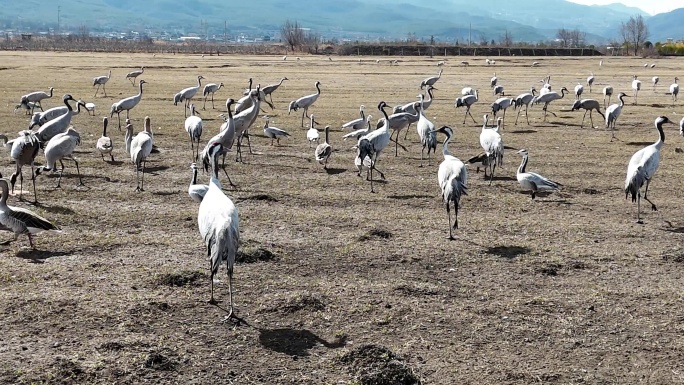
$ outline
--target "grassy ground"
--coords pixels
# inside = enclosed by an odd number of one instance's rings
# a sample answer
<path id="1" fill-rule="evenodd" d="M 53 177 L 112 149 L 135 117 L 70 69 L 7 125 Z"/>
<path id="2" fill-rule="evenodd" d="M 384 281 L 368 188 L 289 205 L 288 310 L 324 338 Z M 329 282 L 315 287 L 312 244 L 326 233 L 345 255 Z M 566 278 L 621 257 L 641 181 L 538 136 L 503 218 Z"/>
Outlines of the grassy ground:
<path id="1" fill-rule="evenodd" d="M 388 180 L 371 187 L 354 172 L 352 142 L 342 140 L 341 124 L 358 116 L 360 103 L 377 119 L 380 99 L 392 106 L 414 100 L 420 80 L 437 73 L 439 58 L 403 58 L 396 67 L 368 58 L 289 57 L 191 56 L 3 52 L 0 79 L 7 107 L 0 109 L 0 131 L 11 136 L 27 126 L 28 117 L 12 110 L 22 93 L 54 86 L 56 96 L 44 102 L 46 107 L 58 106 L 64 92 L 97 104 L 96 117 L 81 113 L 71 121 L 83 138 L 77 154 L 86 187 L 79 187 L 72 162 L 67 161 L 61 189 L 55 189 L 56 175 L 38 177 L 38 207 L 11 197 L 8 203 L 33 209 L 61 226 L 65 233 L 36 236 L 37 250 L 29 250 L 26 238 L 0 250 L 0 383 L 116 383 L 353 384 L 422 383 L 441 384 L 618 383 L 683 384 L 684 322 L 682 311 L 684 205 L 682 198 L 684 157 L 674 149 L 683 145 L 676 125 L 667 126 L 660 167 L 648 193 L 660 211 L 644 213 L 644 225 L 635 224 L 635 207 L 623 194 L 626 165 L 634 152 L 658 139 L 652 122 L 660 114 L 678 122 L 684 106 L 671 107 L 666 89 L 682 67 L 678 59 L 659 59 L 655 68 L 643 68 L 643 59 L 605 58 L 601 68 L 598 58 L 497 58 L 496 66 L 486 66 L 483 58 L 469 58 L 470 68 L 459 67 L 460 57 L 448 61 L 427 115 L 439 126 L 449 124 L 456 132 L 449 150 L 463 160 L 478 153 L 481 118 L 494 98 L 488 85 L 494 71 L 510 96 L 525 92 L 550 73 L 554 89 L 572 88 L 594 71 L 596 78 L 590 97 L 602 100 L 601 89 L 608 84 L 631 95 L 632 74 L 644 81 L 637 106 L 624 106 L 615 142 L 596 116 L 596 128 L 579 128 L 582 112 L 569 112 L 572 94 L 550 106 L 559 116 L 541 122 L 541 106 L 530 107 L 530 124 L 515 124 L 511 109 L 503 135 L 506 146 L 530 150 L 529 168 L 565 185 L 561 192 L 535 201 L 521 192 L 514 176 L 520 160 L 513 150 L 507 150 L 504 167 L 491 185 L 471 168 L 455 241 L 448 241 L 448 225 L 436 178 L 441 153 L 421 169 L 420 146 L 413 126 L 397 158 L 388 148 L 378 163 Z M 202 111 L 207 139 L 217 132 L 226 97 L 239 98 L 250 76 L 263 85 L 289 78 L 275 94 L 271 125 L 286 129 L 294 136 L 274 148 L 262 134 L 260 118 L 251 131 L 254 154 L 245 155 L 245 164 L 231 162 L 227 168 L 238 188 L 225 191 L 239 207 L 243 258 L 235 272 L 237 312 L 248 324 L 223 323 L 225 312 L 206 303 L 209 296 L 208 265 L 196 224 L 197 206 L 187 195 L 191 158 L 182 109 L 171 104 L 174 92 L 195 84 L 197 74 L 227 86 L 216 94 L 217 110 Z M 143 64 L 147 83 L 141 103 L 130 113 L 136 132 L 142 130 L 142 119 L 149 114 L 160 153 L 151 155 L 145 193 L 135 192 L 135 171 L 124 153 L 123 133 L 110 124 L 109 134 L 115 142 L 115 163 L 104 163 L 95 149 L 102 118 L 114 101 L 138 92 L 123 76 Z M 311 110 L 322 127 L 330 124 L 334 155 L 327 173 L 314 159 L 298 114 L 287 115 L 287 102 L 312 92 L 318 79 L 323 93 Z M 463 110 L 452 105 L 465 85 L 479 88 L 481 101 L 472 109 L 478 123 L 463 121 Z M 106 74 L 111 67 L 113 75 L 107 86 L 108 96 L 93 98 L 92 77 Z M 395 378 L 384 381 L 358 371 L 376 364 Z M 217 297 L 227 306 L 228 289 L 223 268 L 216 283 Z M 383 360 L 394 356 L 381 349 L 360 349 L 367 344 L 383 346 L 399 356 L 383 367 Z M 0 170 L 7 178 L 14 168 L 6 157 Z M 649 79 L 657 74 L 662 82 L 654 92 Z M 30 183 L 24 184 L 25 198 L 32 199 Z"/>

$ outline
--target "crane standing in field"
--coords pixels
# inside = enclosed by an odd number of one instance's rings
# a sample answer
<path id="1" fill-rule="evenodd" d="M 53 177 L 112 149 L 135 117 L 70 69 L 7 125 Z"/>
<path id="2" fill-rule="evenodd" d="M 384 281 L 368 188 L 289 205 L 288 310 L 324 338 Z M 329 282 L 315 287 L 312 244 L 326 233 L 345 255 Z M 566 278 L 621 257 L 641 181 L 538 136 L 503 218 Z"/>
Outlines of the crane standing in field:
<path id="1" fill-rule="evenodd" d="M 113 152 L 113 143 L 110 137 L 107 136 L 107 132 L 108 121 L 107 117 L 103 117 L 103 129 L 102 136 L 97 140 L 96 146 L 97 150 L 101 153 L 102 159 L 104 162 L 104 155 L 108 153 L 111 158 L 111 161 L 114 162 Z"/>
<path id="2" fill-rule="evenodd" d="M 144 66 L 139 69 L 141 70 L 136 70 L 128 73 L 126 76 L 126 80 L 129 80 L 132 84 L 132 86 L 135 86 L 135 82 L 138 76 L 142 75 L 144 73 L 144 69 L 145 67 Z"/>
<path id="3" fill-rule="evenodd" d="M 333 148 L 329 143 L 329 134 L 330 126 L 325 126 L 325 141 L 317 146 L 315 150 L 315 158 L 319 163 L 324 165 L 324 169 L 328 170 L 327 169 L 327 164 L 332 153 Z"/>
<path id="4" fill-rule="evenodd" d="M 364 105 L 360 105 L 359 111 L 360 117 L 356 119 L 350 121 L 342 125 L 342 129 L 348 128 L 353 130 L 357 130 L 363 128 L 361 127 L 365 126 L 366 120 L 364 111 L 365 107 Z"/>
<path id="5" fill-rule="evenodd" d="M 652 77 L 653 90 L 655 93 L 656 87 L 659 81 L 659 77 L 657 76 L 653 76 L 655 77 Z"/>
<path id="6" fill-rule="evenodd" d="M 197 112 L 194 104 L 190 104 L 191 115 L 186 118 L 184 125 L 186 131 L 190 137 L 192 154 L 194 161 L 197 161 L 199 157 L 200 145 L 201 136 L 203 132 L 203 121 L 199 116 L 195 115 Z M 196 141 L 197 145 L 196 151 L 194 145 Z"/>
<path id="7" fill-rule="evenodd" d="M 31 114 L 33 114 L 33 109 L 38 106 L 44 112 L 42 105 L 42 100 L 52 98 L 54 88 L 49 86 L 49 93 L 42 91 L 38 91 L 27 94 L 21 97 L 21 103 L 29 107 L 29 103 L 33 103 L 33 107 L 31 110 Z"/>
<path id="8" fill-rule="evenodd" d="M 536 91 L 535 87 L 531 87 L 530 93 L 524 93 L 519 95 L 515 98 L 515 102 L 514 109 L 518 109 L 518 111 L 514 125 L 516 125 L 520 114 L 522 110 L 522 106 L 525 105 L 525 110 L 527 122 L 528 126 L 529 124 L 528 109 L 529 105 L 533 100 L 535 96 Z"/>
<path id="9" fill-rule="evenodd" d="M 490 128 L 487 126 L 488 118 L 488 113 L 483 116 L 484 123 L 480 135 L 480 144 L 489 160 L 487 163 L 490 169 L 490 186 L 493 180 L 493 175 L 497 165 L 502 166 L 504 153 L 504 145 L 499 131 L 499 127 L 502 123 L 502 119 L 498 117 L 496 128 Z M 486 168 L 485 170 L 485 179 L 486 177 Z"/>
<path id="10" fill-rule="evenodd" d="M 46 143 L 58 134 L 66 131 L 70 125 L 73 116 L 75 112 L 68 102 L 70 101 L 74 101 L 73 97 L 69 94 L 63 95 L 63 101 L 66 107 L 67 112 L 44 124 L 37 130 L 35 134 L 41 143 Z"/>
<path id="11" fill-rule="evenodd" d="M 290 102 L 288 109 L 288 115 L 292 111 L 296 111 L 300 108 L 304 109 L 303 110 L 301 124 L 302 129 L 304 126 L 304 119 L 305 115 L 308 119 L 308 108 L 312 106 L 316 101 L 321 94 L 320 87 L 321 83 L 318 81 L 316 81 L 315 85 L 317 92 L 313 94 L 302 97 L 294 101 Z"/>
<path id="12" fill-rule="evenodd" d="M 635 99 L 633 104 L 636 105 L 637 105 L 638 101 L 637 103 L 638 92 L 640 91 L 641 87 L 641 81 L 637 79 L 637 75 L 633 75 L 632 87 Z"/>
<path id="13" fill-rule="evenodd" d="M 279 146 L 279 141 L 281 137 L 288 137 L 291 135 L 284 130 L 279 128 L 270 126 L 270 119 L 267 115 L 265 118 L 265 123 L 263 129 L 265 136 L 272 139 L 271 146 L 273 146 L 273 141 L 276 140 Z"/>
<path id="14" fill-rule="evenodd" d="M 112 118 L 114 113 L 117 113 L 119 131 L 121 128 L 120 113 L 125 110 L 126 112 L 126 119 L 129 120 L 129 111 L 139 104 L 143 93 L 143 84 L 147 83 L 146 81 L 141 79 L 139 82 L 139 94 L 135 95 L 122 99 L 112 105 L 110 112 L 110 119 Z"/>
<path id="15" fill-rule="evenodd" d="M 71 127 L 64 132 L 56 135 L 45 145 L 44 153 L 46 160 L 46 164 L 41 168 L 36 169 L 35 173 L 36 177 L 43 171 L 54 171 L 55 169 L 56 162 L 59 161 L 61 166 L 61 170 L 56 188 L 60 188 L 61 179 L 64 169 L 63 159 L 70 159 L 75 162 L 80 183 L 79 186 L 84 186 L 84 184 L 81 176 L 78 162 L 73 156 L 73 152 L 78 144 L 79 145 L 81 141 L 80 134 Z"/>
<path id="16" fill-rule="evenodd" d="M 311 122 L 309 130 L 307 132 L 307 140 L 309 143 L 309 147 L 311 147 L 312 142 L 316 141 L 314 142 L 319 143 L 320 135 L 319 131 L 315 128 L 314 116 L 313 113 L 310 117 Z M 345 135 L 346 139 L 347 135 Z"/>
<path id="17" fill-rule="evenodd" d="M 211 94 L 212 109 L 215 109 L 214 104 L 214 94 L 221 88 L 225 86 L 222 82 L 218 84 L 214 83 L 212 83 L 206 84 L 203 90 L 203 100 L 204 98 L 203 110 L 206 110 L 206 103 L 208 95 Z"/>
<path id="18" fill-rule="evenodd" d="M 593 122 L 592 115 L 593 110 L 596 110 L 603 118 L 605 121 L 605 115 L 601 112 L 600 108 L 600 104 L 597 100 L 591 99 L 584 99 L 580 100 L 576 100 L 573 105 L 571 111 L 575 111 L 581 109 L 585 110 L 581 124 L 581 128 L 583 128 L 583 123 L 585 119 L 587 112 L 589 112 L 592 128 L 594 128 Z"/>
<path id="19" fill-rule="evenodd" d="M 438 181 L 442 194 L 442 198 L 445 205 L 448 216 L 449 234 L 449 239 L 454 241 L 453 230 L 458 228 L 458 212 L 460 204 L 460 200 L 463 195 L 467 195 L 467 171 L 463 162 L 449 153 L 448 144 L 453 135 L 452 129 L 446 125 L 435 131 L 444 133 L 446 137 L 443 143 L 443 153 L 444 159 L 441 163 L 438 170 Z M 450 205 L 454 205 L 455 218 L 453 226 L 451 224 L 451 216 Z"/>
<path id="20" fill-rule="evenodd" d="M 665 116 L 659 116 L 655 121 L 655 125 L 659 133 L 659 138 L 655 143 L 644 148 L 633 154 L 628 165 L 624 190 L 626 199 L 630 194 L 633 202 L 637 202 L 637 223 L 643 223 L 640 216 L 640 205 L 641 195 L 640 190 L 644 183 L 646 184 L 644 195 L 644 199 L 652 205 L 652 210 L 657 211 L 656 205 L 651 201 L 647 197 L 649 185 L 654 175 L 658 168 L 660 160 L 660 151 L 665 139 L 663 128 L 663 124 L 668 123 L 673 123 Z"/>
<path id="21" fill-rule="evenodd" d="M 590 72 L 590 76 L 588 77 L 586 82 L 590 89 L 590 91 L 588 92 L 592 93 L 592 86 L 595 80 L 595 76 L 594 76 L 593 72 Z"/>
<path id="22" fill-rule="evenodd" d="M 0 188 L 2 192 L 0 199 L 0 230 L 10 231 L 14 233 L 14 239 L 1 243 L 3 245 L 7 245 L 17 240 L 19 235 L 27 234 L 31 248 L 35 248 L 33 241 L 32 236 L 43 231 L 60 231 L 59 227 L 53 224 L 46 219 L 29 210 L 18 207 L 8 206 L 7 201 L 9 194 L 8 180 L 0 179 Z"/>
<path id="23" fill-rule="evenodd" d="M 282 77 L 279 83 L 269 85 L 265 86 L 262 90 L 264 100 L 265 96 L 269 96 L 271 104 L 270 104 L 273 109 L 274 105 L 273 107 L 272 93 L 274 92 L 280 87 L 285 80 L 290 80 L 286 77 Z"/>
<path id="24" fill-rule="evenodd" d="M 473 94 L 468 94 L 456 99 L 455 106 L 457 108 L 464 106 L 466 107 L 466 111 L 464 115 L 464 119 L 463 124 L 465 124 L 466 119 L 469 114 L 474 124 L 476 122 L 470 111 L 472 105 L 478 101 L 478 93 L 475 89 Z"/>
<path id="25" fill-rule="evenodd" d="M 424 102 L 421 97 L 421 104 L 418 112 L 420 116 L 416 125 L 419 138 L 422 146 L 421 155 L 421 162 L 420 167 L 423 167 L 424 153 L 427 147 L 428 165 L 431 165 L 430 150 L 434 153 L 436 151 L 437 143 L 435 128 L 435 126 L 424 114 Z"/>
<path id="26" fill-rule="evenodd" d="M 420 82 L 420 89 L 422 89 L 426 87 L 427 86 L 434 86 L 434 85 L 441 77 L 443 70 L 441 67 L 437 76 L 429 77 Z"/>
<path id="27" fill-rule="evenodd" d="M 677 97 L 679 92 L 678 77 L 674 77 L 674 83 L 670 85 L 669 89 L 672 96 L 672 104 L 674 107 L 676 100 L 677 102 Z"/>
<path id="28" fill-rule="evenodd" d="M 211 296 L 210 303 L 216 304 L 214 297 L 213 281 L 221 263 L 226 262 L 228 278 L 230 304 L 229 319 L 234 317 L 233 293 L 232 284 L 235 258 L 238 250 L 240 234 L 239 227 L 239 216 L 238 211 L 231 199 L 223 193 L 218 177 L 218 157 L 222 150 L 220 143 L 213 143 L 208 152 L 210 164 L 204 163 L 205 171 L 211 166 L 212 170 L 209 187 L 200 205 L 198 212 L 198 227 L 205 244 L 210 263 Z"/>
<path id="29" fill-rule="evenodd" d="M 205 78 L 201 75 L 197 75 L 197 86 L 189 87 L 182 90 L 174 96 L 174 105 L 176 105 L 180 102 L 184 102 L 184 117 L 188 118 L 187 117 L 187 112 L 189 108 L 190 103 L 193 98 L 197 93 L 201 87 L 201 80 Z"/>
<path id="30" fill-rule="evenodd" d="M 616 138 L 614 133 L 616 120 L 617 120 L 621 113 L 621 111 L 624 106 L 624 102 L 623 98 L 629 96 L 622 92 L 618 94 L 619 101 L 620 99 L 620 104 L 613 104 L 609 106 L 606 110 L 605 118 L 606 120 L 606 127 L 610 129 L 612 134 L 611 141 Z"/>
<path id="31" fill-rule="evenodd" d="M 543 121 L 546 121 L 547 114 L 547 110 L 550 103 L 556 100 L 562 99 L 567 91 L 567 87 L 562 87 L 560 96 L 557 92 L 550 91 L 544 94 L 540 94 L 539 96 L 535 97 L 534 102 L 537 103 L 544 103 L 543 111 L 544 111 Z M 550 112 L 556 117 L 558 116 L 554 113 Z"/>
<path id="32" fill-rule="evenodd" d="M 503 97 L 498 99 L 491 104 L 491 109 L 494 117 L 496 118 L 496 114 L 500 111 L 503 111 L 502 126 L 501 128 L 503 129 L 503 125 L 505 122 L 505 113 L 508 107 L 515 105 L 515 100 L 512 98 Z"/>
<path id="33" fill-rule="evenodd" d="M 37 197 L 35 183 L 34 162 L 40 148 L 40 141 L 33 131 L 28 130 L 20 131 L 18 137 L 11 141 L 10 157 L 15 161 L 16 170 L 10 177 L 11 192 L 14 193 L 14 186 L 18 175 L 20 179 L 20 192 L 19 199 L 21 199 L 23 191 L 23 174 L 22 169 L 24 165 L 30 165 L 33 184 L 34 196 L 34 203 L 37 203 Z M 2 137 L 9 146 L 6 136 L 2 135 Z"/>
<path id="34" fill-rule="evenodd" d="M 97 87 L 94 97 L 96 97 L 98 92 L 99 92 L 100 86 L 101 86 L 104 92 L 104 96 L 106 97 L 107 95 L 105 86 L 111 77 L 111 70 L 110 68 L 108 75 L 99 76 L 93 78 L 93 82 L 92 86 L 98 85 L 97 86 Z"/>
<path id="35" fill-rule="evenodd" d="M 231 109 L 231 105 L 235 103 L 234 99 L 231 98 L 226 101 L 226 107 L 228 116 L 226 119 L 224 113 L 219 115 L 224 118 L 224 123 L 220 126 L 219 133 L 210 139 L 202 152 L 200 156 L 203 164 L 209 161 L 209 150 L 212 144 L 219 143 L 222 145 L 221 157 L 222 155 L 222 168 L 231 186 L 235 187 L 228 174 L 225 168 L 225 158 L 228 151 L 232 148 L 236 132 L 235 123 Z"/>
<path id="36" fill-rule="evenodd" d="M 605 87 L 604 87 L 602 92 L 604 96 L 603 100 L 604 104 L 604 108 L 607 108 L 606 100 L 606 96 L 608 98 L 608 102 L 609 104 L 613 93 L 613 87 L 611 86 L 607 86 Z"/>
<path id="37" fill-rule="evenodd" d="M 144 131 L 139 132 L 134 138 L 132 135 L 133 127 L 127 119 L 126 133 L 125 138 L 127 151 L 130 155 L 132 163 L 134 163 L 136 170 L 136 180 L 137 184 L 136 191 L 144 191 L 144 176 L 147 157 L 150 155 L 153 145 L 153 139 L 150 124 L 150 118 L 145 116 L 144 125 Z M 140 178 L 139 173 L 141 166 L 142 168 L 142 178 Z"/>
<path id="38" fill-rule="evenodd" d="M 389 106 L 382 100 L 378 105 L 378 109 L 384 116 L 381 127 L 360 138 L 357 144 L 357 159 L 358 157 L 363 165 L 367 156 L 370 160 L 369 170 L 370 174 L 371 190 L 372 194 L 374 192 L 372 172 L 375 170 L 380 173 L 381 179 L 385 179 L 384 174 L 376 168 L 376 163 L 381 152 L 386 148 L 390 141 L 390 127 L 389 118 L 384 109 Z M 362 167 L 360 167 L 357 175 L 361 177 L 361 171 Z"/>

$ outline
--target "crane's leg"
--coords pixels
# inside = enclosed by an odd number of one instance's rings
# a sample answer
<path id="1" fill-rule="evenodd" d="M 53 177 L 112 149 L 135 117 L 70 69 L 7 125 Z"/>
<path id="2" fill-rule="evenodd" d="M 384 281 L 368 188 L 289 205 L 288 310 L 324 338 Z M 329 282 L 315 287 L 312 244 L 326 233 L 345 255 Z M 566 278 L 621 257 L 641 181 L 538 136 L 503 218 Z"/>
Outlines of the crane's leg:
<path id="1" fill-rule="evenodd" d="M 94 95 L 94 99 L 96 97 L 100 87 L 99 83 L 96 90 L 96 91 Z"/>
<path id="2" fill-rule="evenodd" d="M 228 267 L 228 273 L 229 281 L 228 279 L 229 285 L 229 292 L 230 310 L 228 316 L 228 318 L 232 318 L 234 317 L 233 296 L 232 284 L 233 272 L 233 267 Z"/>
<path id="3" fill-rule="evenodd" d="M 307 108 L 304 108 L 302 115 L 301 124 L 302 129 L 304 126 L 304 117 L 306 113 L 307 115 Z"/>
<path id="4" fill-rule="evenodd" d="M 589 110 L 585 110 L 585 115 L 584 113 L 583 118 L 581 124 L 581 128 L 583 128 L 583 123 L 585 119 L 586 115 Z M 593 124 L 592 122 L 592 126 L 593 128 Z"/>
<path id="5" fill-rule="evenodd" d="M 650 184 L 650 179 L 647 179 L 646 182 L 646 186 L 644 195 L 644 199 L 650 203 L 651 203 L 652 207 L 652 211 L 657 211 L 657 209 L 656 205 L 647 198 L 648 189 Z"/>
<path id="6" fill-rule="evenodd" d="M 243 137 L 244 136 L 247 138 L 248 146 L 250 154 L 253 154 L 251 147 L 251 142 L 250 137 L 246 129 L 243 133 Z"/>
<path id="7" fill-rule="evenodd" d="M 22 199 L 23 185 L 23 173 L 20 167 L 18 165 L 17 168 L 19 168 L 20 187 L 20 192 L 19 197 L 20 201 Z"/>
<path id="8" fill-rule="evenodd" d="M 37 204 L 37 195 L 36 191 L 35 178 L 34 165 L 33 160 L 31 164 L 32 175 L 32 179 L 34 191 L 34 204 Z"/>
<path id="9" fill-rule="evenodd" d="M 140 191 L 144 191 L 144 179 L 146 164 L 146 159 L 143 159 L 142 166 L 142 171 L 140 187 Z"/>
<path id="10" fill-rule="evenodd" d="M 493 181 L 494 173 L 496 166 L 496 160 L 494 159 L 490 161 L 490 179 L 489 183 L 490 187 Z"/>
<path id="11" fill-rule="evenodd" d="M 272 98 L 272 94 L 268 94 L 269 97 L 271 102 L 271 106 L 274 106 Z"/>
<path id="12" fill-rule="evenodd" d="M 454 200 L 453 203 L 454 205 L 455 219 L 453 227 L 454 229 L 458 229 L 458 210 L 459 208 L 458 201 Z"/>
<path id="13" fill-rule="evenodd" d="M 214 298 L 214 290 L 213 286 L 214 280 L 214 272 L 212 268 L 212 263 L 211 259 L 209 260 L 210 266 L 210 279 L 211 295 L 209 303 L 215 305 L 217 304 L 217 302 Z M 208 253 L 210 256 L 210 251 Z"/>
<path id="14" fill-rule="evenodd" d="M 505 117 L 506 109 L 504 109 L 503 116 L 502 125 L 501 129 L 503 130 L 505 126 Z"/>
<path id="15" fill-rule="evenodd" d="M 446 209 L 448 217 L 449 235 L 449 240 L 453 240 L 455 239 L 453 236 L 451 224 L 450 207 L 449 203 L 447 201 L 446 205 Z"/>
<path id="16" fill-rule="evenodd" d="M 410 123 L 409 126 L 407 126 L 405 133 L 404 139 L 405 141 L 407 140 L 407 136 L 410 129 Z"/>
<path id="17" fill-rule="evenodd" d="M 516 118 L 514 125 L 517 125 L 517 123 L 519 116 L 522 111 L 522 107 L 521 106 L 520 110 L 518 110 Z"/>
<path id="18" fill-rule="evenodd" d="M 137 164 L 135 164 L 136 172 L 136 185 L 137 183 L 136 191 L 142 191 L 140 187 L 139 169 L 139 168 Z"/>
<path id="19" fill-rule="evenodd" d="M 369 167 L 370 175 L 371 189 L 371 193 L 373 193 L 375 192 L 373 186 L 373 177 L 374 161 L 371 161 L 370 169 Z M 363 161 L 362 159 L 362 163 L 363 165 Z"/>
<path id="20" fill-rule="evenodd" d="M 114 157 L 113 156 L 113 152 L 110 152 L 111 162 L 114 163 L 115 161 Z"/>
<path id="21" fill-rule="evenodd" d="M 215 109 L 214 100 L 213 98 L 214 94 L 213 92 L 211 95 L 212 109 Z"/>
<path id="22" fill-rule="evenodd" d="M 423 163 L 424 155 L 425 145 L 423 145 L 423 147 L 421 151 L 421 160 L 420 167 L 423 167 Z M 428 155 L 429 157 L 429 153 L 428 151 Z"/>
<path id="23" fill-rule="evenodd" d="M 638 192 L 637 199 L 637 223 L 639 224 L 643 224 L 643 222 L 640 217 L 640 201 L 641 197 L 640 192 Z"/>
<path id="24" fill-rule="evenodd" d="M 127 109 L 126 112 L 126 119 L 129 119 L 129 115 L 130 109 Z"/>
<path id="25" fill-rule="evenodd" d="M 207 95 L 205 95 L 203 99 L 203 106 L 202 110 L 206 110 L 206 103 Z"/>
<path id="26" fill-rule="evenodd" d="M 592 115 L 593 111 L 591 110 L 589 110 L 589 111 L 591 126 L 592 130 L 594 128 Z M 586 111 L 585 114 L 586 116 Z"/>
<path id="27" fill-rule="evenodd" d="M 71 157 L 75 164 L 77 169 L 77 173 L 80 181 L 79 186 L 85 186 L 84 184 L 80 173 L 79 164 L 77 160 L 75 158 Z"/>
<path id="28" fill-rule="evenodd" d="M 102 85 L 104 93 L 104 97 L 107 97 L 106 90 L 106 84 L 104 84 Z"/>
<path id="29" fill-rule="evenodd" d="M 35 249 L 35 246 L 32 239 L 32 235 L 30 232 L 28 233 L 27 234 L 29 241 L 31 249 Z"/>
<path id="30" fill-rule="evenodd" d="M 60 174 L 58 179 L 58 183 L 56 187 L 56 188 L 60 188 L 61 178 L 63 174 L 64 169 L 64 165 L 62 159 L 60 159 L 61 169 Z"/>

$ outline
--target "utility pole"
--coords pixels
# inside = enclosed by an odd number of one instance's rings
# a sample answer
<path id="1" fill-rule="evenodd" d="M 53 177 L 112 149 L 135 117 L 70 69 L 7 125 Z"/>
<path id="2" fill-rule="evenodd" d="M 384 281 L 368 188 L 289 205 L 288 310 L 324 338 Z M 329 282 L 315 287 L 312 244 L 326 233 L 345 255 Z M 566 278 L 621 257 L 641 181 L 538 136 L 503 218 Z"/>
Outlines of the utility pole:
<path id="1" fill-rule="evenodd" d="M 58 5 L 57 8 L 57 34 L 59 34 L 60 26 L 60 18 L 61 6 Z"/>
<path id="2" fill-rule="evenodd" d="M 471 46 L 472 38 L 471 40 L 472 34 L 472 23 L 470 23 L 469 26 L 469 42 L 468 46 L 470 47 Z"/>
<path id="3" fill-rule="evenodd" d="M 224 20 L 224 46 L 228 45 L 227 44 L 227 22 L 228 21 Z"/>

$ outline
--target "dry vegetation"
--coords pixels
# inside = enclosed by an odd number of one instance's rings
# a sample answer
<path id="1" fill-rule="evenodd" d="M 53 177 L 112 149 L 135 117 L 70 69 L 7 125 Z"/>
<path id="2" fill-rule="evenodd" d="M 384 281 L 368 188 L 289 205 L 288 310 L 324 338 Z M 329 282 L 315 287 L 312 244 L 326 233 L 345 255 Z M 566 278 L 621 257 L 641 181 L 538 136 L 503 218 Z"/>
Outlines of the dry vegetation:
<path id="1" fill-rule="evenodd" d="M 357 116 L 358 106 L 364 103 L 375 117 L 380 99 L 394 105 L 414 99 L 421 79 L 437 73 L 437 59 L 405 58 L 398 66 L 378 65 L 373 58 L 302 57 L 301 61 L 276 57 L 23 53 L 4 53 L 0 78 L 7 107 L 0 110 L 1 132 L 12 135 L 27 126 L 27 116 L 11 113 L 21 94 L 54 85 L 57 95 L 44 105 L 56 106 L 64 92 L 91 101 L 91 78 L 114 70 L 106 98 L 97 98 L 97 117 L 80 114 L 72 122 L 84 139 L 77 153 L 86 186 L 80 188 L 69 161 L 61 189 L 54 189 L 55 177 L 38 177 L 39 212 L 63 227 L 64 234 L 39 234 L 34 252 L 24 239 L 0 250 L 0 383 L 84 383 L 364 384 L 429 383 L 434 384 L 625 383 L 671 384 L 684 382 L 684 319 L 682 312 L 684 205 L 682 196 L 684 157 L 674 149 L 683 145 L 676 126 L 667 126 L 661 165 L 649 192 L 661 211 L 645 213 L 645 225 L 635 224 L 635 208 L 623 195 L 624 172 L 631 154 L 658 137 L 652 121 L 660 114 L 678 122 L 684 106 L 671 107 L 665 90 L 681 67 L 678 60 L 658 60 L 656 69 L 645 69 L 640 59 L 608 58 L 600 69 L 597 58 L 497 58 L 496 67 L 484 66 L 484 58 L 469 57 L 470 68 L 459 67 L 460 57 L 449 60 L 428 116 L 455 129 L 451 151 L 462 160 L 478 153 L 480 124 L 461 124 L 464 110 L 452 107 L 463 86 L 479 87 L 481 101 L 472 112 L 479 120 L 494 99 L 487 84 L 494 71 L 510 95 L 521 93 L 550 73 L 555 89 L 584 81 L 591 70 L 597 75 L 591 96 L 599 99 L 604 84 L 628 92 L 634 72 L 645 82 L 637 106 L 626 106 L 618 123 L 620 140 L 611 143 L 605 129 L 579 129 L 582 112 L 568 112 L 572 96 L 550 106 L 559 116 L 541 124 L 541 105 L 530 109 L 532 125 L 514 125 L 511 110 L 503 137 L 507 146 L 530 149 L 529 168 L 564 184 L 563 192 L 535 201 L 520 193 L 514 176 L 520 157 L 508 150 L 504 168 L 491 186 L 471 169 L 468 194 L 463 200 L 457 241 L 451 241 L 435 177 L 440 154 L 431 166 L 419 168 L 420 148 L 412 127 L 406 152 L 385 151 L 378 165 L 388 176 L 375 195 L 353 169 L 353 143 L 341 141 L 340 124 Z M 271 124 L 289 130 L 294 137 L 273 148 L 261 133 L 262 118 L 251 131 L 254 154 L 228 168 L 239 189 L 226 191 L 240 209 L 243 252 L 235 270 L 237 312 L 248 324 L 223 323 L 225 312 L 209 304 L 208 264 L 196 224 L 197 206 L 187 195 L 191 157 L 181 107 L 172 106 L 172 94 L 194 83 L 198 74 L 227 86 L 216 94 L 218 100 L 239 96 L 251 76 L 264 86 L 286 76 L 290 79 L 275 93 Z M 149 114 L 160 153 L 151 155 L 145 193 L 135 193 L 135 173 L 123 152 L 123 133 L 109 128 L 116 147 L 114 164 L 103 162 L 94 147 L 101 132 L 101 119 L 113 101 L 137 92 L 124 78 L 126 72 L 145 65 L 143 102 L 131 112 L 136 132 L 142 129 L 142 119 Z M 291 99 L 314 92 L 314 81 L 322 82 L 322 96 L 311 110 L 321 124 L 334 127 L 331 137 L 335 152 L 328 172 L 315 162 L 297 115 L 284 110 Z M 207 140 L 219 128 L 218 110 L 203 112 Z M 226 270 L 220 270 L 217 297 L 227 302 Z M 5 155 L 1 170 L 7 178 L 13 168 Z M 654 74 L 662 81 L 655 93 L 649 85 Z M 28 206 L 13 196 L 9 204 Z"/>

